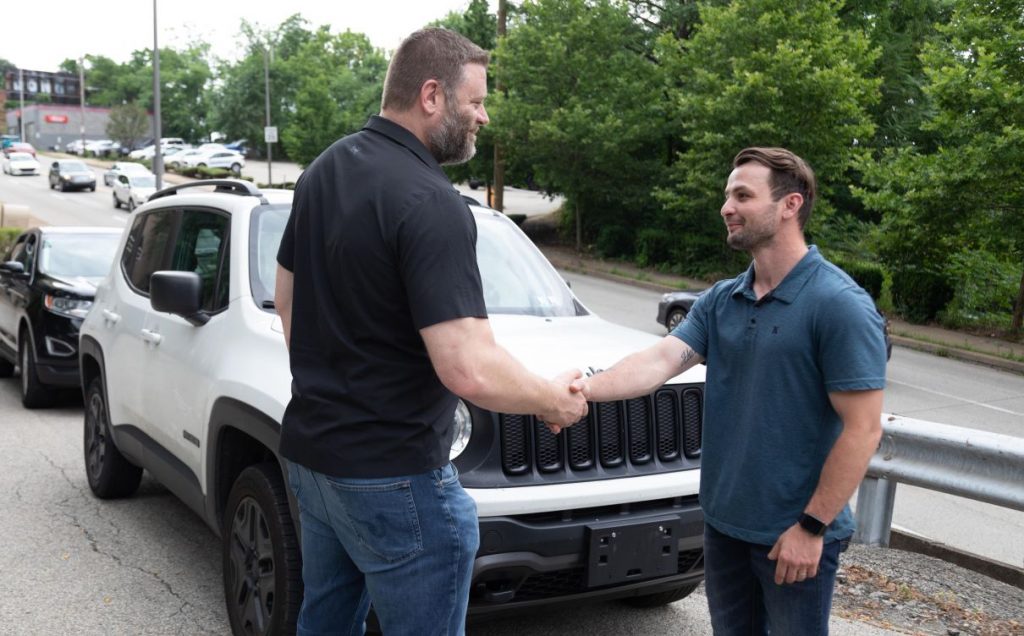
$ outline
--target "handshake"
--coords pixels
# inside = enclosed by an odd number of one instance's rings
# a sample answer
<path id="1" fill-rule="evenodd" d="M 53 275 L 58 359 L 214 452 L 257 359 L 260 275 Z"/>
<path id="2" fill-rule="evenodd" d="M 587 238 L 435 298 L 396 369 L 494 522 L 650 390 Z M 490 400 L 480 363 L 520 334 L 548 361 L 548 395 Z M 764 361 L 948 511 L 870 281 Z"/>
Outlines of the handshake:
<path id="1" fill-rule="evenodd" d="M 557 435 L 563 428 L 567 428 L 583 419 L 588 413 L 588 401 L 591 395 L 590 384 L 579 369 L 571 369 L 556 376 L 552 380 L 554 398 L 549 412 L 539 414 L 535 417 L 544 422 L 552 433 Z"/>

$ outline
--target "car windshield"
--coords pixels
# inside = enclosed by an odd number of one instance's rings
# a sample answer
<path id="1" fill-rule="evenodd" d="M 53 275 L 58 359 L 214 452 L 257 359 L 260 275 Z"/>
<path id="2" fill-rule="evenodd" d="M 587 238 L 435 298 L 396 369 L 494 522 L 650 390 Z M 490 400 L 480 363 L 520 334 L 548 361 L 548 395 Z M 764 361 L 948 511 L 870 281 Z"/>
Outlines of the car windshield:
<path id="1" fill-rule="evenodd" d="M 39 260 L 39 270 L 52 276 L 63 278 L 90 278 L 103 277 L 108 273 L 121 237 L 120 233 L 94 233 L 72 234 L 44 234 Z"/>
<path id="2" fill-rule="evenodd" d="M 567 285 L 529 240 L 502 216 L 496 214 L 488 216 L 476 216 L 478 229 L 477 256 L 488 314 L 511 314 L 549 317 L 585 315 L 587 311 L 576 302 Z M 253 295 L 258 305 L 269 307 L 274 295 L 278 248 L 290 210 L 290 206 L 267 206 L 254 213 L 251 233 L 250 260 L 255 266 L 250 276 Z"/>
<path id="3" fill-rule="evenodd" d="M 129 179 L 131 186 L 139 188 L 155 188 L 155 176 L 131 176 Z"/>
<path id="4" fill-rule="evenodd" d="M 29 154 L 25 153 L 11 153 L 10 158 L 11 162 L 24 161 L 34 161 L 33 157 Z"/>
<path id="5" fill-rule="evenodd" d="M 80 172 L 89 171 L 83 163 L 79 162 L 69 161 L 71 162 L 64 162 L 61 164 L 61 168 L 66 171 L 71 172 Z"/>

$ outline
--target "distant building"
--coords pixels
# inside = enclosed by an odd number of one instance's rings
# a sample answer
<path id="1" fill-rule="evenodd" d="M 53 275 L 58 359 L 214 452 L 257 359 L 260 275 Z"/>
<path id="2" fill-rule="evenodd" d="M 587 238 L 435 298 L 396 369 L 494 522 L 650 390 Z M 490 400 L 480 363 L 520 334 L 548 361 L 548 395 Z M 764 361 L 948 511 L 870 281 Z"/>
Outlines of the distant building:
<path id="1" fill-rule="evenodd" d="M 58 147 L 62 150 L 66 144 L 75 139 L 95 140 L 108 138 L 106 130 L 110 112 L 109 108 L 87 106 L 81 109 L 78 75 L 64 72 L 21 71 L 24 81 L 24 99 L 26 103 L 23 114 L 19 107 L 22 97 L 22 88 L 18 70 L 10 69 L 4 75 L 4 91 L 0 91 L 0 102 L 5 91 L 9 110 L 6 110 L 6 132 L 17 134 L 24 118 L 25 140 L 38 148 L 46 149 Z M 152 129 L 152 118 L 150 114 L 150 129 Z"/>

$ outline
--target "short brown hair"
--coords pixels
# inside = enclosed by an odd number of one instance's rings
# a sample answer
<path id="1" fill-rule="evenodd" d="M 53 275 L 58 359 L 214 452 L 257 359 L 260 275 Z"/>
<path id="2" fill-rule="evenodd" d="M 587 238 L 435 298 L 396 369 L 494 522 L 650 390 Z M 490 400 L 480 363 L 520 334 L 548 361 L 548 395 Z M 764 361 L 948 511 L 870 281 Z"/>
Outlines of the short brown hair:
<path id="1" fill-rule="evenodd" d="M 810 217 L 816 195 L 816 179 L 812 168 L 800 157 L 785 148 L 750 147 L 740 151 L 733 160 L 734 169 L 748 162 L 756 162 L 770 169 L 770 183 L 773 200 L 777 201 L 784 196 L 791 193 L 800 193 L 804 200 L 798 214 L 799 225 L 802 229 Z"/>
<path id="2" fill-rule="evenodd" d="M 473 63 L 488 66 L 489 53 L 458 33 L 440 27 L 428 27 L 415 32 L 404 40 L 390 61 L 383 89 L 382 109 L 390 109 L 401 112 L 409 109 L 415 104 L 424 83 L 432 79 L 438 81 L 447 99 L 452 99 L 456 89 L 462 81 L 464 65 Z"/>

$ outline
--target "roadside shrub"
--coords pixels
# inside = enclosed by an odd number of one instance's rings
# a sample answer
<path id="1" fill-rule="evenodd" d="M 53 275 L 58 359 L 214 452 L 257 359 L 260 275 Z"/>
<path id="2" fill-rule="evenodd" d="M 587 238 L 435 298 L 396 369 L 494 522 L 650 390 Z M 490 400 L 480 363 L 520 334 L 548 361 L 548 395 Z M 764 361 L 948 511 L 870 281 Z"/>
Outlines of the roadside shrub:
<path id="1" fill-rule="evenodd" d="M 947 277 L 953 289 L 953 298 L 939 315 L 941 324 L 954 328 L 972 326 L 1008 329 L 1011 325 L 1013 302 L 1018 289 L 1019 279 L 1018 264 L 1005 261 L 995 254 L 982 250 L 965 250 L 952 256 L 947 267 Z"/>
<path id="2" fill-rule="evenodd" d="M 665 230 L 657 228 L 643 228 L 636 235 L 636 254 L 635 261 L 638 266 L 645 267 L 668 261 L 670 257 L 672 240 L 670 233 Z"/>
<path id="3" fill-rule="evenodd" d="M 619 225 L 606 225 L 600 229 L 597 236 L 595 247 L 599 255 L 603 257 L 617 257 L 626 255 L 631 253 L 634 241 L 633 233 L 629 228 Z"/>
<path id="4" fill-rule="evenodd" d="M 15 240 L 24 230 L 21 228 L 0 228 L 0 259 L 6 256 L 7 252 L 13 244 Z"/>
<path id="5" fill-rule="evenodd" d="M 942 274 L 912 265 L 908 265 L 892 272 L 892 296 L 895 309 L 908 320 L 912 322 L 921 323 L 935 319 L 939 312 L 953 299 L 953 289 Z"/>

